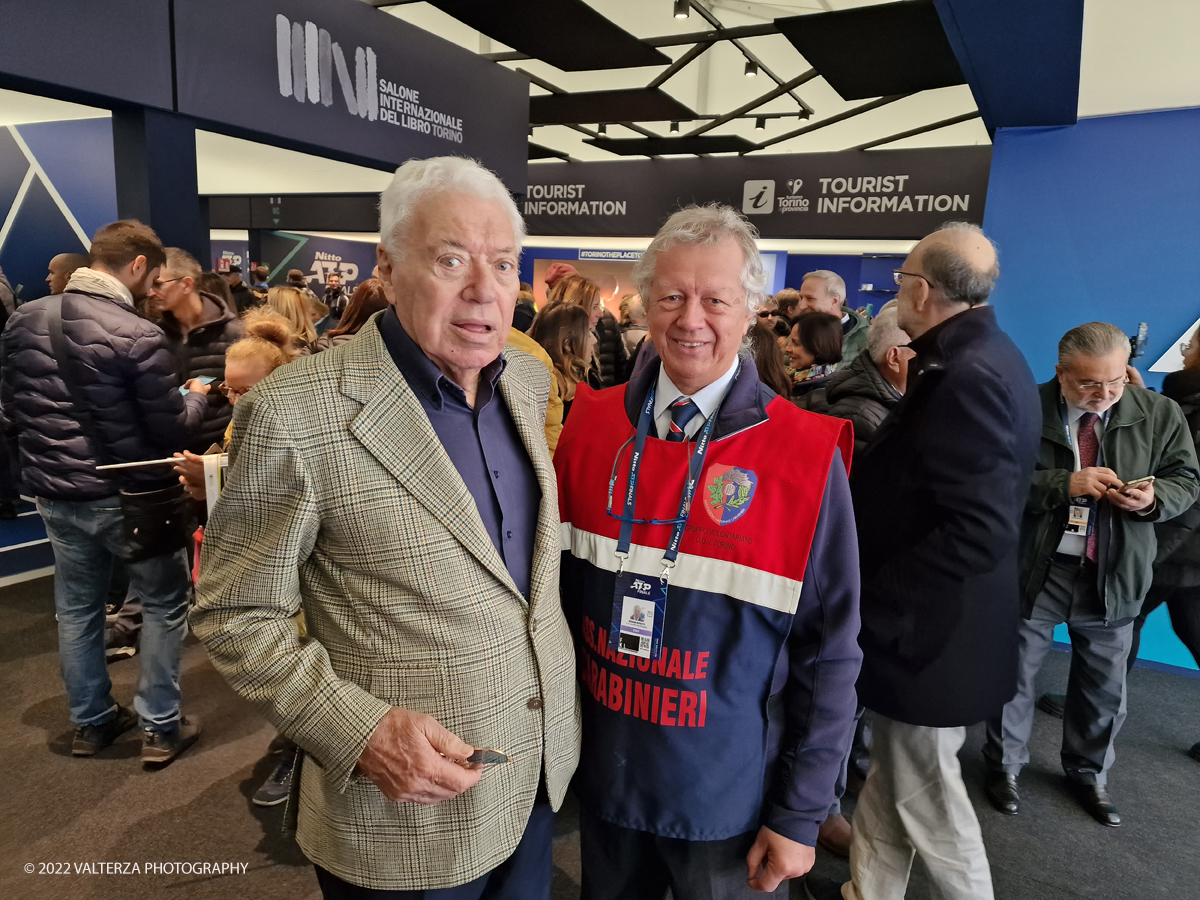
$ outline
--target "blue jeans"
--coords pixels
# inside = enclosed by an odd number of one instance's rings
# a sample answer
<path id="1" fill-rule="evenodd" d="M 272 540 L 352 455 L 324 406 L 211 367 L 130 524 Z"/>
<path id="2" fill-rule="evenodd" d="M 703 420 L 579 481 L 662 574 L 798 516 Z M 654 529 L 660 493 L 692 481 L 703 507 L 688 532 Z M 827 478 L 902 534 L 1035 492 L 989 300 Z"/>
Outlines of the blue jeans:
<path id="1" fill-rule="evenodd" d="M 124 546 L 123 517 L 117 497 L 87 501 L 66 501 L 37 498 L 37 509 L 44 521 L 55 559 L 55 601 L 58 620 L 60 665 L 68 696 L 71 722 L 79 726 L 101 724 L 115 716 L 118 706 L 112 696 L 104 649 L 105 606 L 114 558 Z M 178 551 L 127 565 L 131 591 L 143 600 L 143 623 L 140 648 L 141 674 L 134 705 L 144 729 L 174 733 L 180 716 L 179 665 L 191 587 L 187 550 Z"/>

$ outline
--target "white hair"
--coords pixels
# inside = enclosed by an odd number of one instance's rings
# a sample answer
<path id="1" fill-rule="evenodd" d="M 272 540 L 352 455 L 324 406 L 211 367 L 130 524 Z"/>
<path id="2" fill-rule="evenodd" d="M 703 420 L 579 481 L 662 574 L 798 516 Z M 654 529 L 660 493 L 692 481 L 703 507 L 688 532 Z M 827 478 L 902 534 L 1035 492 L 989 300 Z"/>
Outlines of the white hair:
<path id="1" fill-rule="evenodd" d="M 828 270 L 815 270 L 804 275 L 803 280 L 814 278 L 824 282 L 825 290 L 828 295 L 837 299 L 840 304 L 844 304 L 847 296 L 846 286 L 843 278 L 835 272 Z"/>
<path id="2" fill-rule="evenodd" d="M 713 203 L 702 206 L 690 205 L 674 213 L 664 224 L 634 267 L 633 277 L 641 298 L 649 297 L 658 255 L 674 246 L 689 244 L 715 245 L 727 238 L 733 239 L 742 251 L 744 263 L 739 277 L 749 314 L 754 314 L 763 303 L 768 279 L 756 242 L 758 237 L 757 229 L 732 207 Z"/>
<path id="3" fill-rule="evenodd" d="M 909 345 L 911 337 L 899 327 L 898 320 L 898 310 L 893 300 L 889 302 L 875 317 L 869 327 L 867 337 L 867 350 L 872 361 L 878 364 L 883 361 L 887 353 L 892 347 Z"/>
<path id="4" fill-rule="evenodd" d="M 390 183 L 381 194 L 379 206 L 381 239 L 390 255 L 395 259 L 403 254 L 403 233 L 417 206 L 422 200 L 432 195 L 446 193 L 463 193 L 497 202 L 509 217 L 518 251 L 525 237 L 525 225 L 517 206 L 498 176 L 474 160 L 460 157 L 447 156 L 408 161 L 397 169 Z"/>

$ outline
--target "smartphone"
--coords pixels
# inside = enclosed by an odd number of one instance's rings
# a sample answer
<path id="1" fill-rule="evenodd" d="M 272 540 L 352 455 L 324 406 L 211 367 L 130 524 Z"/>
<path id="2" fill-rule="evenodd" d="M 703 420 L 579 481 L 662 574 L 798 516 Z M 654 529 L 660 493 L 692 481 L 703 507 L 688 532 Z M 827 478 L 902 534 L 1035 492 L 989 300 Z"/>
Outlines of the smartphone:
<path id="1" fill-rule="evenodd" d="M 1125 492 L 1128 488 L 1151 484 L 1155 481 L 1155 476 L 1151 475 L 1135 479 L 1124 483 L 1122 487 L 1117 490 Z"/>
<path id="2" fill-rule="evenodd" d="M 509 761 L 509 757 L 499 751 L 488 749 L 479 749 L 466 758 L 465 762 L 472 765 L 492 765 Z"/>
<path id="3" fill-rule="evenodd" d="M 211 376 L 196 376 L 195 380 L 197 380 L 206 385 L 210 384 L 215 381 L 215 377 Z M 179 392 L 184 395 L 190 393 L 186 386 L 186 385 L 178 387 Z M 191 378 L 186 380 L 192 380 Z"/>

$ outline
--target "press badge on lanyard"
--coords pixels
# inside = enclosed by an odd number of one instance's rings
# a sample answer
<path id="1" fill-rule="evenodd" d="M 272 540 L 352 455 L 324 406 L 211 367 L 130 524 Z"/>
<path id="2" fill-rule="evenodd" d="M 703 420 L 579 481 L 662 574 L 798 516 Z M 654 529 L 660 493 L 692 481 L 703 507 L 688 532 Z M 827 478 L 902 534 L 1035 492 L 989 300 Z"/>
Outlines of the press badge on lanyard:
<path id="1" fill-rule="evenodd" d="M 1088 497 L 1076 497 L 1071 499 L 1068 521 L 1065 529 L 1065 533 L 1086 536 L 1090 536 L 1093 532 L 1095 525 L 1093 514 L 1095 507 L 1095 499 Z"/>
<path id="2" fill-rule="evenodd" d="M 616 576 L 608 647 L 615 652 L 656 660 L 661 657 L 670 570 L 674 567 L 680 544 L 717 416 L 715 411 L 702 428 L 689 464 L 688 473 L 676 518 L 668 520 L 636 520 L 634 516 L 637 481 L 647 436 L 652 425 L 657 382 L 651 385 L 641 411 L 630 462 L 629 476 L 616 553 L 619 563 Z M 662 560 L 663 568 L 659 577 L 624 572 L 635 522 L 641 524 L 670 524 L 674 528 Z M 609 514 L 611 515 L 611 496 L 616 477 L 615 464 L 609 487 Z M 740 366 L 730 382 L 731 386 L 740 372 Z"/>
<path id="3" fill-rule="evenodd" d="M 1095 513 L 1097 506 L 1097 502 L 1093 497 L 1085 496 L 1071 497 L 1068 507 L 1068 521 L 1064 531 L 1068 534 L 1090 537 L 1093 533 L 1095 528 Z M 1074 442 L 1072 438 L 1065 408 L 1061 412 L 1066 438 L 1074 453 Z M 1100 461 L 1098 454 L 1097 461 L 1098 466 Z"/>

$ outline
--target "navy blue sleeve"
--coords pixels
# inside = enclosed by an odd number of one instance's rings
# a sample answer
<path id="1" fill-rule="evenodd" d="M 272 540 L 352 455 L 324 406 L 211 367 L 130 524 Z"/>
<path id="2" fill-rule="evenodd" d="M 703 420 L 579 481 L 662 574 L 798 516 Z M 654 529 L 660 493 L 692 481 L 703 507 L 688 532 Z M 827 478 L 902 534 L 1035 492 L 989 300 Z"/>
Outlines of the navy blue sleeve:
<path id="1" fill-rule="evenodd" d="M 778 834 L 812 847 L 816 843 L 817 833 L 834 799 L 834 787 L 851 740 L 857 706 L 856 684 L 863 656 L 857 641 L 859 626 L 859 567 L 857 538 L 849 484 L 839 450 L 832 462 L 792 629 L 787 644 L 787 678 L 783 693 L 786 722 L 775 783 L 770 787 L 763 823 Z"/>

